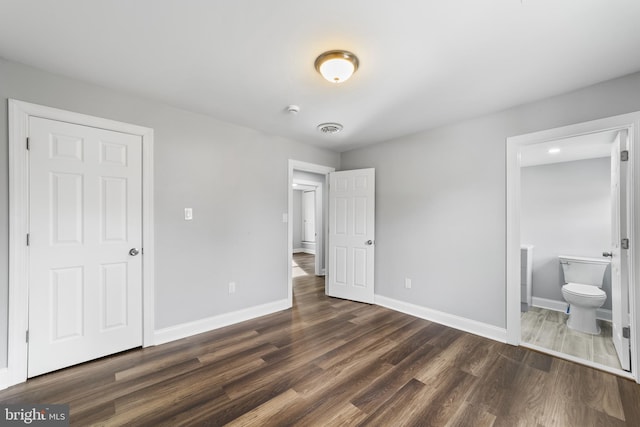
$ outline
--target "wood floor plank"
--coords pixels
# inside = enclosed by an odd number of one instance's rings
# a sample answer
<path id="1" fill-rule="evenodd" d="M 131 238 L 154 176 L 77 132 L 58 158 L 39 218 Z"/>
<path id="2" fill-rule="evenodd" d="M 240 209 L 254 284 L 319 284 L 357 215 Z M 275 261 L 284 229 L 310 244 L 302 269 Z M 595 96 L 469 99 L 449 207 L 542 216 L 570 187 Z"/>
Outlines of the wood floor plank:
<path id="1" fill-rule="evenodd" d="M 478 380 L 475 376 L 458 369 L 452 369 L 443 377 L 444 381 L 428 385 L 429 392 L 429 396 L 416 412 L 408 425 L 417 426 L 442 426 L 457 413 L 473 386 Z"/>
<path id="2" fill-rule="evenodd" d="M 490 413 L 483 408 L 471 404 L 465 401 L 466 402 L 462 402 L 457 412 L 446 422 L 445 427 L 466 427 L 470 426 L 479 427 L 494 427 L 496 420 L 496 416 Z"/>
<path id="3" fill-rule="evenodd" d="M 520 347 L 503 344 L 381 307 L 326 297 L 323 278 L 314 277 L 313 255 L 295 254 L 294 308 L 161 345 L 124 352 L 32 379 L 0 392 L 0 403 L 69 403 L 72 426 L 218 426 L 229 425 L 290 426 L 410 426 L 568 426 L 640 426 L 640 386 L 634 382 Z M 543 321 L 561 325 L 558 315 Z M 533 310 L 539 316 L 547 316 L 544 312 Z"/>
<path id="4" fill-rule="evenodd" d="M 624 418 L 628 425 L 640 426 L 640 387 L 635 383 L 630 380 L 620 378 L 616 378 L 618 389 L 624 412 Z"/>
<path id="5" fill-rule="evenodd" d="M 417 415 L 422 408 L 421 403 L 428 401 L 427 396 L 430 394 L 429 387 L 417 380 L 411 379 L 383 405 L 379 406 L 373 413 L 366 418 L 358 425 L 362 426 L 375 425 L 383 426 L 400 425 L 404 426 L 409 424 Z"/>
<path id="6" fill-rule="evenodd" d="M 283 393 L 266 402 L 252 410 L 235 419 L 226 425 L 230 427 L 246 427 L 270 425 L 275 425 L 273 418 L 282 412 L 286 412 L 288 408 L 304 401 L 293 389 L 288 389 Z"/>
<path id="7" fill-rule="evenodd" d="M 368 413 L 372 413 L 377 407 L 381 406 L 388 400 L 401 388 L 408 382 L 415 377 L 416 373 L 426 364 L 433 360 L 434 356 L 439 350 L 430 344 L 426 343 L 424 345 L 396 365 L 386 373 L 378 376 L 372 383 L 363 388 L 352 397 L 351 401 L 355 406 Z"/>

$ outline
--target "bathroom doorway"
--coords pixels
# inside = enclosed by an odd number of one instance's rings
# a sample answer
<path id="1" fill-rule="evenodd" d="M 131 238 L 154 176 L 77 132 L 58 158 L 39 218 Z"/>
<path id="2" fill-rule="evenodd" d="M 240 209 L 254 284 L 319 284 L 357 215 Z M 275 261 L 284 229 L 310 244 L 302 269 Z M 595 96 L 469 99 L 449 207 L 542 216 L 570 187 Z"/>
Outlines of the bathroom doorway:
<path id="1" fill-rule="evenodd" d="M 632 250 L 620 248 L 612 232 L 618 223 L 622 237 L 630 236 L 637 188 L 633 188 L 633 172 L 631 159 L 620 162 L 620 156 L 626 157 L 633 142 L 633 123 L 639 115 L 626 115 L 608 119 L 510 138 L 507 142 L 507 242 L 507 331 L 509 343 L 527 347 L 624 376 L 636 378 L 637 340 L 623 337 L 623 331 L 635 330 L 631 324 L 635 312 L 637 292 L 633 274 L 637 261 Z M 602 254 L 612 252 L 616 261 L 604 273 L 601 288 L 607 298 L 597 312 L 597 324 L 600 328 L 600 334 L 589 334 L 567 327 L 567 304 L 561 290 L 565 280 L 558 255 L 567 255 L 609 261 Z M 612 175 L 620 178 L 620 200 L 612 197 Z M 615 346 L 616 326 L 626 347 Z M 612 174 L 612 156 L 623 168 Z M 617 142 L 622 147 L 612 149 Z"/>

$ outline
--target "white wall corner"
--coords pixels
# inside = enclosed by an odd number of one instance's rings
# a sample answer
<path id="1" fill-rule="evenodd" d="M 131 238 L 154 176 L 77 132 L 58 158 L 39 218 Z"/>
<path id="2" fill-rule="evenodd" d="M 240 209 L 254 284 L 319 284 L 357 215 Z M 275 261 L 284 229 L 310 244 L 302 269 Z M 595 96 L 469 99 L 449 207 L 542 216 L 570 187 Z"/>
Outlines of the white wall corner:
<path id="1" fill-rule="evenodd" d="M 154 344 L 159 345 L 198 334 L 211 331 L 220 328 L 273 313 L 291 308 L 291 305 L 288 299 L 285 299 L 252 307 L 199 320 L 185 323 L 161 329 L 155 331 L 154 338 Z"/>
<path id="2" fill-rule="evenodd" d="M 504 343 L 507 343 L 507 332 L 506 328 L 502 328 L 473 320 L 450 314 L 409 303 L 378 295 L 374 295 L 374 300 L 375 304 L 397 311 L 427 320 L 483 337 Z"/>
<path id="3" fill-rule="evenodd" d="M 8 368 L 0 368 L 0 390 L 3 390 L 9 387 L 8 370 Z"/>

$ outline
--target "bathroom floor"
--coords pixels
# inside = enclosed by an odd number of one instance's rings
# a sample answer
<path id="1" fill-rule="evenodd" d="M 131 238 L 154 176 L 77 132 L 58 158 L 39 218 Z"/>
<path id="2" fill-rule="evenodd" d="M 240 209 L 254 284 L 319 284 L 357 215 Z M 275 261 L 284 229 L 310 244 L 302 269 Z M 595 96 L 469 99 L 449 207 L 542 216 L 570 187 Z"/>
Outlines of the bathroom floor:
<path id="1" fill-rule="evenodd" d="M 521 337 L 522 341 L 552 350 L 567 354 L 614 368 L 621 369 L 613 344 L 611 323 L 603 320 L 597 320 L 601 330 L 601 334 L 597 336 L 579 332 L 567 328 L 566 323 L 568 316 L 564 313 L 535 307 L 531 307 L 528 311 L 521 313 Z"/>

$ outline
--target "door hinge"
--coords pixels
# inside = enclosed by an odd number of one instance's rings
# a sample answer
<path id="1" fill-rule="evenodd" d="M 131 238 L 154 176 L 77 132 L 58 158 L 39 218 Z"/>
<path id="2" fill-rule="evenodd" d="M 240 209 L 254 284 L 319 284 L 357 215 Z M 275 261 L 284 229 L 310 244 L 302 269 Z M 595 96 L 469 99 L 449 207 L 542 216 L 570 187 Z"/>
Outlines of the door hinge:
<path id="1" fill-rule="evenodd" d="M 628 326 L 622 328 L 622 337 L 628 339 L 630 338 L 630 327 Z"/>
<path id="2" fill-rule="evenodd" d="M 29 246 L 30 244 L 30 235 L 31 234 L 27 233 L 26 238 L 26 245 Z"/>
<path id="3" fill-rule="evenodd" d="M 628 150 L 623 150 L 622 152 L 621 150 L 621 155 L 620 160 L 624 162 L 624 161 L 628 161 L 629 157 L 629 154 Z"/>
<path id="4" fill-rule="evenodd" d="M 621 248 L 624 249 L 629 249 L 629 239 L 627 238 L 623 238 L 621 241 Z"/>
<path id="5" fill-rule="evenodd" d="M 26 139 L 26 150 L 30 150 L 30 139 L 28 136 Z"/>
<path id="6" fill-rule="evenodd" d="M 26 330 L 26 343 L 30 342 L 29 341 L 29 330 Z"/>

